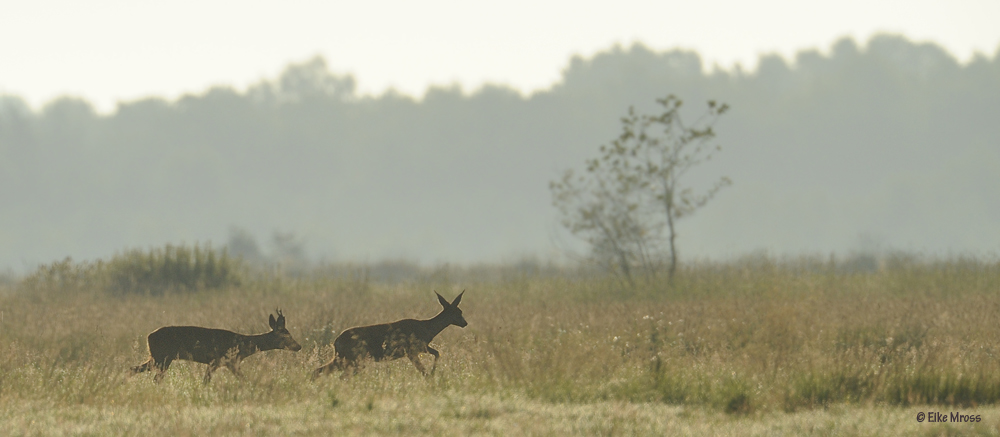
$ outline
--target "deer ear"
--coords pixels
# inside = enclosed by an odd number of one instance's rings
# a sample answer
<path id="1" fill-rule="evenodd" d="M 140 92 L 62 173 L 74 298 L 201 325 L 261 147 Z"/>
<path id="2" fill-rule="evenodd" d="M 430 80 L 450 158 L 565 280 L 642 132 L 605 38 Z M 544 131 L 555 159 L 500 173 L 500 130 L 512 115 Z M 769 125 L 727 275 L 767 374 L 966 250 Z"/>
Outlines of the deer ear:
<path id="1" fill-rule="evenodd" d="M 461 301 L 463 295 L 465 291 L 464 289 L 463 292 L 458 295 L 453 301 L 451 304 L 453 306 L 458 306 Z"/>
<path id="2" fill-rule="evenodd" d="M 446 308 L 450 305 L 447 300 L 446 300 L 439 294 L 435 291 L 435 295 L 436 294 L 440 304 L 444 307 Z"/>
<path id="3" fill-rule="evenodd" d="M 269 315 L 269 325 L 273 331 L 276 328 L 277 323 L 273 315 Z"/>

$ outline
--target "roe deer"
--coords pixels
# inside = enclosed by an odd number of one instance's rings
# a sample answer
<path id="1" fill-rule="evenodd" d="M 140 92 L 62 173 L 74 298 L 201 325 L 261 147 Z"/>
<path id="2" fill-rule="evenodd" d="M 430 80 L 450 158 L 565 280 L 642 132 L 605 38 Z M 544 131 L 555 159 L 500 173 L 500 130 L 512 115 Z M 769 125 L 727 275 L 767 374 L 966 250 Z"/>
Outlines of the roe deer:
<path id="1" fill-rule="evenodd" d="M 188 360 L 209 365 L 203 381 L 206 385 L 211 380 L 212 372 L 224 364 L 236 377 L 243 377 L 238 368 L 241 360 L 259 351 L 278 349 L 298 351 L 302 348 L 293 338 L 285 327 L 285 318 L 280 310 L 276 310 L 278 317 L 269 316 L 270 333 L 255 335 L 243 335 L 227 330 L 188 326 L 173 326 L 161 327 L 148 335 L 147 340 L 150 357 L 147 361 L 131 369 L 133 375 L 156 368 L 158 372 L 153 379 L 159 383 L 173 360 Z"/>
<path id="2" fill-rule="evenodd" d="M 334 342 L 335 356 L 330 362 L 316 369 L 313 373 L 313 380 L 322 374 L 337 370 L 344 370 L 342 377 L 347 377 L 349 369 L 353 368 L 353 372 L 357 373 L 360 360 L 371 356 L 375 361 L 392 360 L 406 356 L 423 375 L 428 375 L 418 357 L 418 353 L 429 353 L 435 357 L 431 372 L 433 375 L 440 353 L 428 345 L 434 337 L 449 325 L 454 325 L 465 328 L 467 323 L 458 307 L 464 293 L 464 289 L 451 303 L 435 292 L 443 310 L 430 320 L 405 319 L 390 323 L 350 328 L 337 337 Z"/>

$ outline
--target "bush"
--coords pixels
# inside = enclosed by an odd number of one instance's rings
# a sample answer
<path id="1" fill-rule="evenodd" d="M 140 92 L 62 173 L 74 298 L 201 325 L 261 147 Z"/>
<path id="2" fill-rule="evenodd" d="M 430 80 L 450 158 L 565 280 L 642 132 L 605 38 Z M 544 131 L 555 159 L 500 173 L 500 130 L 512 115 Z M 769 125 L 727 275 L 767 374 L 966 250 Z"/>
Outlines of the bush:
<path id="1" fill-rule="evenodd" d="M 24 281 L 29 288 L 67 291 L 87 289 L 102 289 L 116 295 L 134 294 L 161 295 L 166 292 L 187 292 L 206 289 L 219 289 L 240 284 L 241 262 L 229 256 L 226 248 L 218 251 L 207 245 L 203 247 L 196 244 L 192 247 L 168 245 L 146 251 L 133 249 L 115 255 L 108 261 L 85 262 L 74 264 L 70 258 L 47 265 L 43 265 Z"/>

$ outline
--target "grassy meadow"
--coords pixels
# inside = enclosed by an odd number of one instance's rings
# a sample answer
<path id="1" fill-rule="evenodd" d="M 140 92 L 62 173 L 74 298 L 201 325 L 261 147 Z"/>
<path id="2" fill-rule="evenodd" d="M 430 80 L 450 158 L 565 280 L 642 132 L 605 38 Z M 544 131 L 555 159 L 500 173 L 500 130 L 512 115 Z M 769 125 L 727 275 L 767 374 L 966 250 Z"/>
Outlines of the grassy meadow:
<path id="1" fill-rule="evenodd" d="M 1000 263 L 973 259 L 921 260 L 899 256 L 864 264 L 815 259 L 777 260 L 761 256 L 725 263 L 698 263 L 682 268 L 673 284 L 647 279 L 630 288 L 612 277 L 530 263 L 491 266 L 422 268 L 401 264 L 327 266 L 292 272 L 271 268 L 256 269 L 206 251 L 170 248 L 146 253 L 133 251 L 96 263 L 55 262 L 26 277 L 0 281 L 0 428 L 16 435 L 203 434 L 293 435 L 363 434 L 630 435 L 879 435 L 903 433 L 933 435 L 1000 435 Z M 370 364 L 347 381 L 334 376 L 310 381 L 309 372 L 333 357 L 332 341 L 345 328 L 406 318 L 430 318 L 440 310 L 433 290 L 450 299 L 466 288 L 462 305 L 468 328 L 449 327 L 431 343 L 442 353 L 435 376 L 424 379 L 407 360 Z M 243 380 L 220 368 L 208 386 L 202 384 L 205 365 L 176 360 L 161 384 L 154 384 L 151 373 L 129 376 L 128 368 L 147 360 L 146 334 L 164 325 L 200 325 L 249 334 L 267 332 L 267 315 L 280 306 L 302 351 L 264 351 L 242 362 Z M 976 423 L 918 423 L 918 411 L 980 415 Z"/>

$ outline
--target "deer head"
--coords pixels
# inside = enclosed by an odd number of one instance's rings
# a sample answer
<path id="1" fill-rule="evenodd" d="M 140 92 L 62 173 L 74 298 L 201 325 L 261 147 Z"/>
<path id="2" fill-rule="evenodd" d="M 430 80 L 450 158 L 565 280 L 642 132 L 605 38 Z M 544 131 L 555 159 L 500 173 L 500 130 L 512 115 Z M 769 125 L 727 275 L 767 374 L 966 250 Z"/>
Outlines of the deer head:
<path id="1" fill-rule="evenodd" d="M 440 304 L 442 305 L 443 309 L 442 313 L 445 320 L 449 322 L 449 324 L 465 328 L 468 325 L 462 314 L 462 311 L 458 307 L 465 290 L 464 290 L 450 303 L 435 291 Z"/>
<path id="2" fill-rule="evenodd" d="M 271 334 L 277 339 L 277 345 L 279 349 L 285 349 L 293 351 L 297 351 L 301 349 L 301 347 L 294 339 L 285 327 L 285 318 L 279 309 L 275 309 L 278 316 L 276 320 L 273 314 L 269 316 L 269 325 L 272 329 Z"/>

